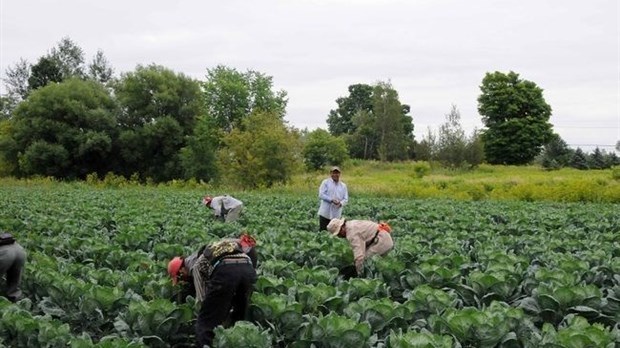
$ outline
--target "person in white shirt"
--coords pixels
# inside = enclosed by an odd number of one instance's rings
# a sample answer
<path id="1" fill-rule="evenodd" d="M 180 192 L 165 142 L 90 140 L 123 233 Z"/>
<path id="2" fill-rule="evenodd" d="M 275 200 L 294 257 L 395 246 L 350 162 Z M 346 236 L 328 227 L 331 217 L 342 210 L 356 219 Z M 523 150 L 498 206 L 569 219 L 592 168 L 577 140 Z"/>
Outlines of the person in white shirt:
<path id="1" fill-rule="evenodd" d="M 341 169 L 335 166 L 330 169 L 330 177 L 322 181 L 319 190 L 319 194 L 320 206 L 318 211 L 319 219 L 319 231 L 327 230 L 327 226 L 332 219 L 341 217 L 343 208 L 348 202 L 348 192 L 346 184 L 340 180 Z"/>
<path id="2" fill-rule="evenodd" d="M 203 204 L 214 211 L 215 218 L 219 218 L 226 222 L 232 222 L 238 220 L 241 212 L 243 208 L 243 202 L 228 195 L 218 196 L 213 197 L 209 196 L 205 196 L 203 199 Z"/>

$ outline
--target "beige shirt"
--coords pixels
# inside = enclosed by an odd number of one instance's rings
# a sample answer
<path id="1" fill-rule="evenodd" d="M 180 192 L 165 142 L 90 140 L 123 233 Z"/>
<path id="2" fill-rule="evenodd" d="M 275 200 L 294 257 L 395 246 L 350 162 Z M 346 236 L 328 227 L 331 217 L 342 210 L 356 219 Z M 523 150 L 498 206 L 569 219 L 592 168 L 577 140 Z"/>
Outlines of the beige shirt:
<path id="1" fill-rule="evenodd" d="M 378 239 L 377 243 L 373 244 L 366 248 L 366 243 L 372 240 L 375 236 L 378 230 L 378 223 L 367 220 L 351 220 L 346 222 L 346 238 L 349 242 L 353 251 L 355 267 L 359 275 L 363 269 L 363 263 L 365 259 L 377 254 L 383 256 L 393 248 L 393 242 L 390 233 L 382 231 L 377 235 Z"/>

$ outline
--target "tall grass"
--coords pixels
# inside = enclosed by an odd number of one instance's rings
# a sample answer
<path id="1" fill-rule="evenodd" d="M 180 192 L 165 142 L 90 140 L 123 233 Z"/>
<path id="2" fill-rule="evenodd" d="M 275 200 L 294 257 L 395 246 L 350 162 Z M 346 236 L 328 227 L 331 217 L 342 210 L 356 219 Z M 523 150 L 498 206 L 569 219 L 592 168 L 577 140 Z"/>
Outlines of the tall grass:
<path id="1" fill-rule="evenodd" d="M 620 203 L 620 179 L 617 174 L 620 169 L 594 170 L 581 171 L 569 168 L 553 171 L 547 171 L 537 166 L 506 166 L 484 165 L 472 170 L 451 170 L 435 167 L 428 163 L 418 162 L 385 163 L 376 161 L 362 161 L 356 160 L 343 164 L 341 179 L 348 185 L 350 196 L 375 196 L 409 198 L 435 198 L 465 200 L 510 200 L 533 201 L 583 202 Z M 287 183 L 257 190 L 284 194 L 300 194 L 317 195 L 320 182 L 329 175 L 327 169 L 323 171 L 298 173 Z M 240 188 L 209 185 L 192 180 L 188 181 L 173 180 L 169 182 L 160 184 L 148 183 L 147 186 L 157 186 L 162 188 L 194 190 L 199 194 L 204 193 L 217 194 L 226 193 L 235 194 Z M 89 185 L 108 188 L 113 187 L 124 188 L 141 186 L 137 181 L 113 175 L 109 175 L 103 178 L 89 176 L 85 182 L 61 184 Z M 56 185 L 62 182 L 48 178 L 40 178 L 21 180 L 5 178 L 0 180 L 0 185 Z"/>
<path id="2" fill-rule="evenodd" d="M 341 179 L 347 184 L 351 195 L 373 195 L 408 198 L 447 198 L 461 200 L 505 200 L 620 203 L 620 180 L 614 178 L 612 169 L 582 171 L 570 168 L 553 171 L 547 171 L 537 166 L 501 166 L 483 165 L 473 170 L 460 170 L 456 171 L 433 167 L 428 175 L 420 177 L 416 162 L 386 163 L 371 161 L 364 162 L 356 161 L 342 167 Z M 316 193 L 321 180 L 329 175 L 325 172 L 306 173 L 295 176 L 291 182 L 280 190 L 297 192 L 302 191 Z"/>

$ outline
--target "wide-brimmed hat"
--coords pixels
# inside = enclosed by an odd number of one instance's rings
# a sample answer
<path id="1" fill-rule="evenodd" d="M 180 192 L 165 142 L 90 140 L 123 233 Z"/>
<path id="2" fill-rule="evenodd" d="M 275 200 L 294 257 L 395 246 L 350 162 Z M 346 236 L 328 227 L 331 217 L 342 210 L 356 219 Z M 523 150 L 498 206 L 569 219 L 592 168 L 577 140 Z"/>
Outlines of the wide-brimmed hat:
<path id="1" fill-rule="evenodd" d="M 331 220 L 327 226 L 327 230 L 334 236 L 339 234 L 340 232 L 341 227 L 345 224 L 345 219 L 343 219 L 335 218 Z"/>

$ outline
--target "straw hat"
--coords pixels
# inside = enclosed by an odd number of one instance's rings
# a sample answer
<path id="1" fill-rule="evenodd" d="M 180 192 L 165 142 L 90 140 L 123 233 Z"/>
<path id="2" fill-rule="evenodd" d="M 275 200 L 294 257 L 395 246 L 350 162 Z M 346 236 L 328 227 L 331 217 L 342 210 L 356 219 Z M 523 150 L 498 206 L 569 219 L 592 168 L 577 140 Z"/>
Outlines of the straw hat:
<path id="1" fill-rule="evenodd" d="M 339 234 L 341 228 L 345 223 L 345 219 L 341 219 L 335 218 L 331 220 L 327 226 L 327 230 L 334 236 Z"/>

